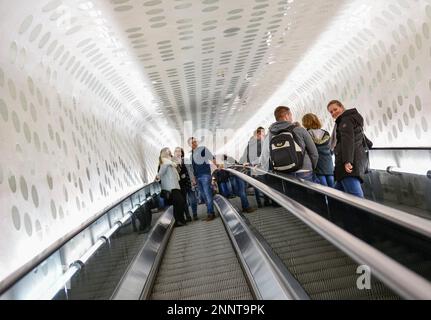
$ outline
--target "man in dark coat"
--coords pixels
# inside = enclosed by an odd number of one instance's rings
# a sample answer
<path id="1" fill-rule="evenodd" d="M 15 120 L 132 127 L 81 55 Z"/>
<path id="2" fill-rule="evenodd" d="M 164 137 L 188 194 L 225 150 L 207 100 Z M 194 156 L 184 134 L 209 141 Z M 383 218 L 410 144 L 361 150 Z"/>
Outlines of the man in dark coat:
<path id="1" fill-rule="evenodd" d="M 352 109 L 346 110 L 342 104 L 338 100 L 334 100 L 329 103 L 327 108 L 331 115 L 335 119 L 336 125 L 334 139 L 331 144 L 335 146 L 334 152 L 335 154 L 335 177 L 336 183 L 335 188 L 340 190 L 362 198 L 364 197 L 363 191 L 361 185 L 368 166 L 368 156 L 367 152 L 372 144 L 365 136 L 363 130 L 364 121 L 363 118 L 356 109 Z"/>

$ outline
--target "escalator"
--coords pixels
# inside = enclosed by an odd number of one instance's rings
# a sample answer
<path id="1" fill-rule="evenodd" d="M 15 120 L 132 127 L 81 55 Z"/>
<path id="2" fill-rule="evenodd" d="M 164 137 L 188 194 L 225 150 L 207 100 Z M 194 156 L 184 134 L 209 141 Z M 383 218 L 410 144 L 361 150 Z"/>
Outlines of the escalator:
<path id="1" fill-rule="evenodd" d="M 281 262 L 296 279 L 312 299 L 399 299 L 400 295 L 383 283 L 372 274 L 370 286 L 370 290 L 359 290 L 357 284 L 360 264 L 321 235 L 282 206 L 276 205 L 276 207 L 264 207 L 251 214 L 244 213 L 243 217 L 257 236 L 278 258 Z M 367 216 L 364 212 L 357 212 L 354 205 L 328 203 L 326 198 L 326 204 L 321 211 L 321 215 L 338 227 L 348 229 L 350 234 L 383 254 L 394 262 L 403 266 L 411 271 L 422 279 L 430 296 L 431 272 L 431 242 L 429 221 L 415 217 L 403 216 L 397 217 L 395 211 L 391 212 L 392 216 L 388 215 L 393 221 L 382 220 L 383 212 L 380 217 Z M 285 187 L 293 195 L 300 195 L 299 200 L 307 207 L 312 208 L 316 205 L 311 202 L 310 192 L 305 199 L 304 192 L 296 190 L 290 186 L 290 190 Z M 259 186 L 259 182 L 233 170 L 228 171 L 247 180 L 254 187 Z M 230 200 L 236 209 L 241 212 L 241 201 L 236 198 Z M 271 198 L 277 191 L 267 187 L 265 194 Z M 302 206 L 291 198 L 283 196 L 283 198 L 295 206 Z M 249 197 L 249 203 L 256 205 L 254 197 Z M 334 211 L 334 207 L 339 211 L 344 211 L 344 215 Z M 356 224 L 352 228 L 352 221 Z"/>
<path id="2" fill-rule="evenodd" d="M 253 213 L 241 215 L 239 198 L 229 200 L 217 195 L 213 201 L 220 217 L 210 222 L 196 221 L 174 228 L 172 207 L 156 215 L 149 233 L 137 232 L 130 222 L 124 224 L 88 259 L 70 279 L 65 288 L 57 293 L 54 299 L 175 300 L 251 300 L 255 299 L 304 300 L 310 299 L 325 300 L 364 299 L 368 300 L 397 299 L 431 299 L 431 281 L 430 228 L 424 221 L 422 225 L 417 225 L 418 220 L 405 220 L 395 215 L 384 216 L 385 212 L 371 212 L 378 218 L 368 217 L 364 212 L 353 229 L 348 228 L 352 224 L 334 211 L 317 213 L 291 198 L 241 173 L 229 170 L 267 195 L 279 206 L 262 208 Z M 370 287 L 361 287 L 360 277 L 366 264 L 371 273 Z M 344 204 L 337 207 L 354 216 L 354 205 Z M 199 207 L 199 218 L 205 218 L 205 205 Z"/>
<path id="3" fill-rule="evenodd" d="M 359 290 L 357 286 L 358 275 L 356 272 L 359 265 L 348 256 L 283 208 L 266 207 L 259 209 L 254 213 L 246 214 L 245 218 L 253 229 L 262 236 L 264 240 L 303 287 L 311 299 L 325 300 L 368 299 L 378 300 L 383 299 L 400 299 L 397 295 L 374 277 L 371 281 L 371 290 Z M 231 199 L 235 207 L 240 208 L 240 203 L 238 199 Z"/>
<path id="4" fill-rule="evenodd" d="M 218 209 L 220 217 L 210 222 L 196 221 L 181 227 L 173 228 L 172 209 L 164 213 L 166 221 L 161 233 L 155 227 L 146 240 L 137 235 L 132 239 L 130 235 L 110 249 L 123 246 L 120 253 L 111 252 L 109 256 L 103 256 L 103 252 L 94 257 L 103 268 L 92 268 L 90 264 L 81 280 L 83 289 L 80 293 L 75 284 L 75 293 L 69 295 L 68 299 L 140 299 L 163 300 L 250 300 L 265 297 L 264 289 L 259 288 L 259 275 L 253 274 L 252 270 L 259 259 L 250 259 L 251 263 L 246 261 L 232 233 L 236 227 L 229 226 L 220 203 L 230 201 L 233 210 L 248 228 L 254 240 L 242 241 L 244 243 L 255 241 L 267 257 L 270 265 L 278 265 L 278 271 L 270 270 L 265 273 L 283 274 L 281 281 L 289 282 L 286 286 L 292 295 L 299 299 L 330 300 L 360 299 L 369 300 L 395 300 L 405 298 L 401 294 L 371 274 L 370 288 L 358 288 L 358 268 L 361 264 L 298 218 L 284 207 L 267 207 L 259 209 L 255 213 L 241 215 L 239 198 L 227 200 L 221 197 L 216 197 L 215 204 Z M 375 241 L 373 247 L 387 254 L 398 257 L 400 263 L 404 262 L 412 270 L 425 277 L 430 273 L 430 261 L 414 252 L 409 252 L 407 248 L 391 242 L 382 237 L 380 242 Z M 205 217 L 205 205 L 199 207 L 201 219 Z M 126 250 L 130 255 L 125 259 Z M 149 252 L 145 247 L 152 248 Z M 250 197 L 249 202 L 255 201 Z"/>
<path id="5" fill-rule="evenodd" d="M 183 227 L 174 229 L 170 239 L 157 275 L 150 299 L 184 300 L 188 299 L 199 300 L 219 299 L 236 300 L 249 300 L 253 297 L 221 219 L 216 219 L 210 222 L 194 222 Z"/>

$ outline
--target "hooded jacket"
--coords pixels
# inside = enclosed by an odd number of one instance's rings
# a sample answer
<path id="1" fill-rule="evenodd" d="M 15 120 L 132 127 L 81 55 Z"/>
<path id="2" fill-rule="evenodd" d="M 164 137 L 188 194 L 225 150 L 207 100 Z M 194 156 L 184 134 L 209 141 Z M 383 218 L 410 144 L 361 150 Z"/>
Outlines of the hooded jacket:
<path id="1" fill-rule="evenodd" d="M 334 152 L 335 154 L 335 180 L 339 181 L 347 177 L 357 177 L 363 182 L 364 175 L 366 171 L 367 163 L 367 157 L 363 127 L 364 121 L 362 116 L 358 113 L 357 109 L 349 109 L 342 113 L 336 120 L 336 141 L 337 141 Z M 346 163 L 351 163 L 353 167 L 353 171 L 350 174 L 346 172 L 344 167 Z"/>
<path id="2" fill-rule="evenodd" d="M 314 170 L 317 165 L 318 159 L 318 152 L 316 147 L 310 135 L 307 130 L 303 128 L 298 126 L 293 131 L 297 138 L 298 143 L 305 152 L 303 164 L 302 168 L 297 172 L 309 172 Z M 279 121 L 272 124 L 269 129 L 269 132 L 266 136 L 262 146 L 262 151 L 260 159 L 260 165 L 263 170 L 267 171 L 269 170 L 270 156 L 270 142 L 273 136 L 273 132 L 280 132 L 286 129 L 293 124 L 288 121 Z"/>
<path id="3" fill-rule="evenodd" d="M 326 131 L 321 129 L 310 129 L 308 131 L 312 139 L 315 144 L 318 151 L 319 156 L 317 166 L 314 172 L 318 175 L 323 175 L 325 176 L 334 175 L 334 166 L 331 153 L 330 146 L 330 142 L 331 138 L 330 133 Z"/>
<path id="4" fill-rule="evenodd" d="M 261 154 L 262 148 L 262 141 L 257 139 L 253 136 L 254 137 L 251 137 L 239 161 L 239 163 L 243 164 L 246 163 L 250 163 L 253 165 L 257 165 L 259 162 L 259 158 Z"/>

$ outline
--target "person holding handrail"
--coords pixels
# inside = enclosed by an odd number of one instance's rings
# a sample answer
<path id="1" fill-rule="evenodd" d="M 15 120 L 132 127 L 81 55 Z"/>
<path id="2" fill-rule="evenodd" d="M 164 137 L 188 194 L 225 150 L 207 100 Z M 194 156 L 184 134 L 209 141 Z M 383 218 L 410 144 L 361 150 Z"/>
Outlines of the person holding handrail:
<path id="1" fill-rule="evenodd" d="M 246 147 L 239 161 L 241 163 L 245 165 L 245 166 L 256 165 L 259 163 L 259 158 L 262 152 L 262 143 L 265 137 L 265 129 L 260 126 L 254 131 L 253 135 L 248 142 Z M 261 199 L 263 196 L 264 200 L 264 206 L 268 206 L 271 205 L 271 200 L 257 188 L 254 187 L 256 202 L 257 202 L 258 208 L 262 208 L 262 204 Z M 251 172 L 252 177 L 262 182 L 261 175 L 255 175 Z"/>

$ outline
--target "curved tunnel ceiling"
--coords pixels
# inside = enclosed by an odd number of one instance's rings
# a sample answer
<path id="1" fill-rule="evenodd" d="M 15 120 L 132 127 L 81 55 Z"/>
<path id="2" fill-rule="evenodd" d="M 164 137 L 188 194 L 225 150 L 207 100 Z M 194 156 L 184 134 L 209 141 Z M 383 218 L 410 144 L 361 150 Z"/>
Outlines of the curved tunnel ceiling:
<path id="1" fill-rule="evenodd" d="M 102 0 L 96 2 L 96 6 L 101 8 L 104 15 L 110 17 L 110 21 L 115 21 L 122 38 L 127 44 L 127 57 L 140 64 L 139 68 L 148 78 L 151 90 L 158 100 L 156 111 L 170 121 L 168 125 L 182 132 L 183 121 L 192 121 L 195 127 L 208 129 L 213 131 L 221 127 L 236 129 L 242 126 L 247 119 L 244 113 L 253 114 L 274 91 L 277 83 L 282 82 L 289 73 L 301 60 L 306 51 L 344 5 L 345 1 L 337 0 L 320 2 L 314 1 L 252 1 L 248 0 L 234 1 L 205 0 L 199 1 L 151 1 L 123 0 L 106 2 Z M 259 99 L 250 100 L 253 90 L 259 90 Z"/>
<path id="2" fill-rule="evenodd" d="M 367 126 L 367 133 L 380 146 L 427 146 L 430 136 L 428 128 L 429 123 L 423 106 L 430 106 L 429 84 L 425 79 L 430 70 L 426 47 L 429 43 L 430 13 L 428 0 L 414 3 L 403 0 L 392 1 L 334 0 L 325 1 L 261 0 L 221 1 L 217 0 L 179 1 L 100 0 L 87 3 L 89 10 L 97 10 L 124 47 L 119 51 L 127 64 L 133 65 L 146 80 L 145 87 L 152 94 L 152 101 L 144 101 L 154 116 L 146 119 L 159 125 L 162 133 L 175 129 L 182 134 L 186 121 L 191 121 L 194 128 L 203 128 L 214 132 L 222 127 L 236 133 L 231 141 L 236 147 L 243 146 L 254 127 L 269 125 L 272 120 L 272 110 L 276 105 L 285 104 L 292 107 L 298 121 L 305 112 L 315 112 L 323 119 L 324 127 L 330 131 L 333 123 L 325 109 L 328 100 L 340 99 L 349 107 L 356 107 L 363 113 Z M 161 140 L 179 140 L 173 133 Z M 406 113 L 397 110 L 407 108 Z"/>

